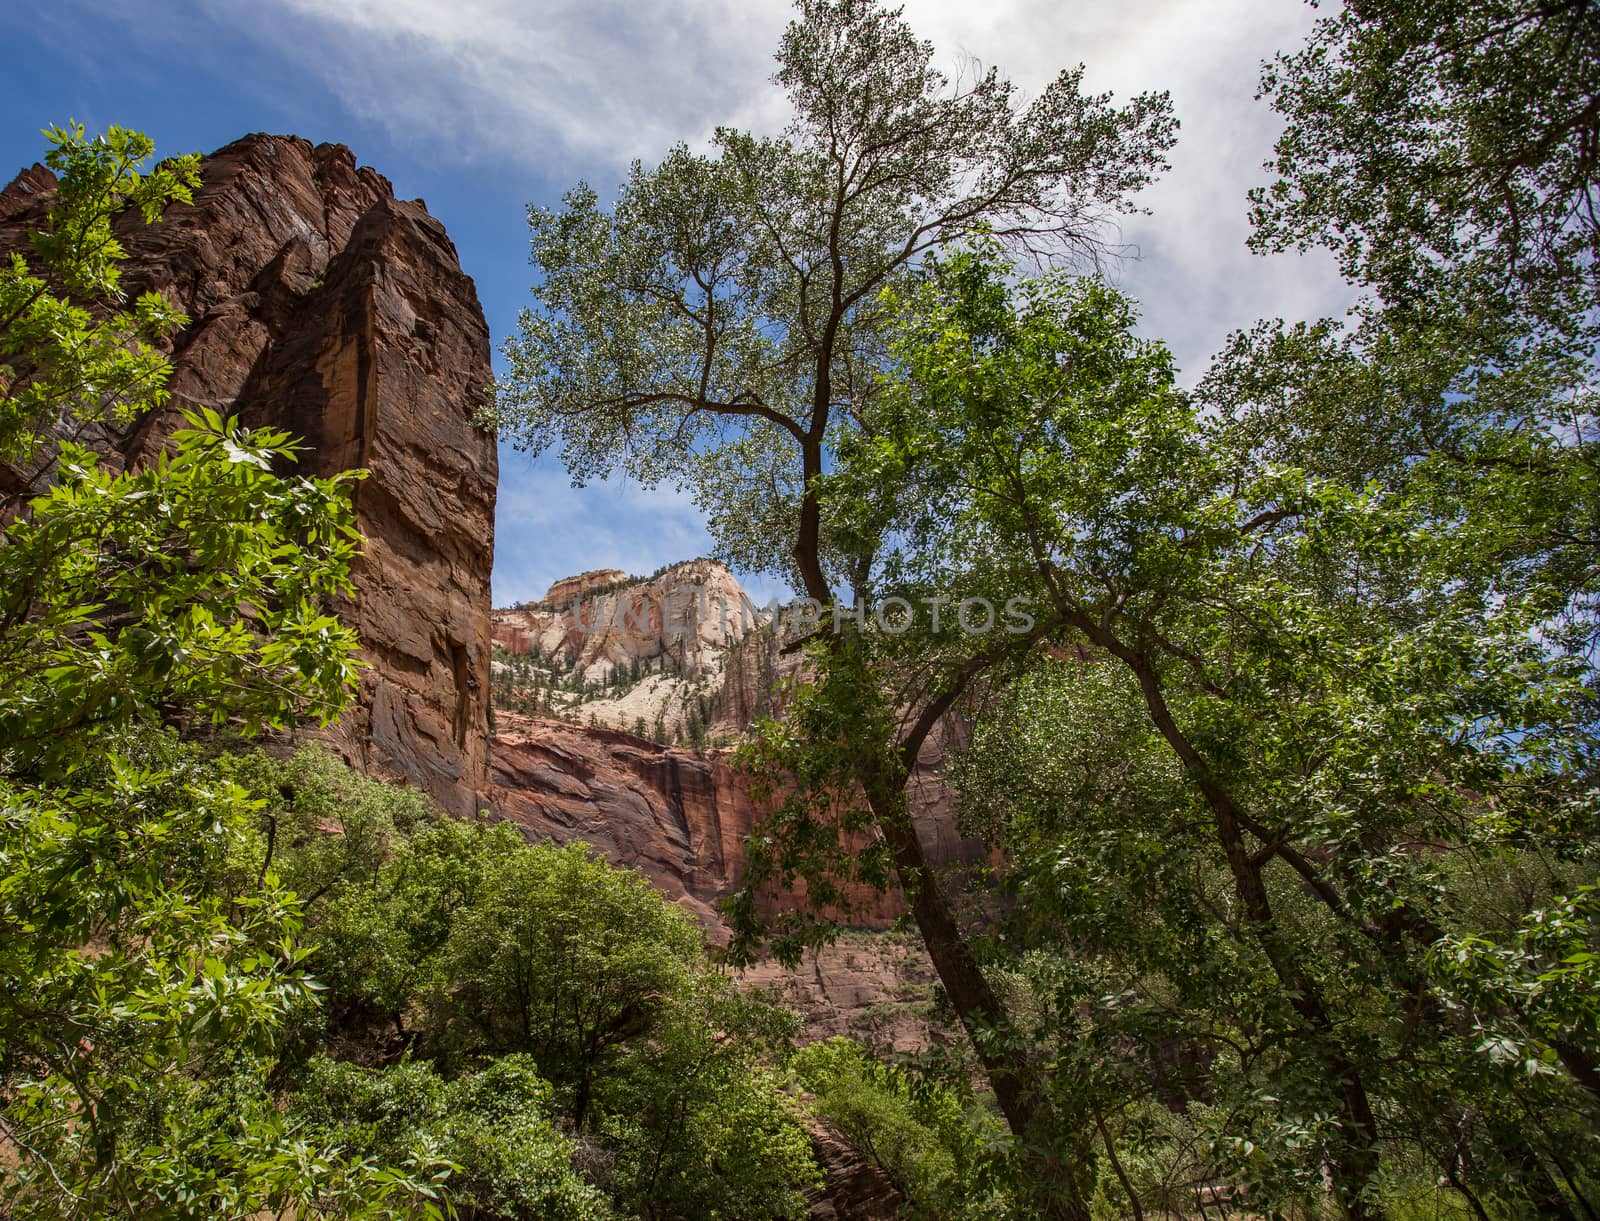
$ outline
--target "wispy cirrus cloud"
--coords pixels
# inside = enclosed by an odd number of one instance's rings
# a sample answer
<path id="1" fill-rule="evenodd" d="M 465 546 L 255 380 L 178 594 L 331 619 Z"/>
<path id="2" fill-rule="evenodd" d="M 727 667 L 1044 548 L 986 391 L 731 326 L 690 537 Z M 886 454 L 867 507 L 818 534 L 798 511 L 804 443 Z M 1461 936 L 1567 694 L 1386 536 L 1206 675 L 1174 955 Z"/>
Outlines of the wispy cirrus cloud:
<path id="1" fill-rule="evenodd" d="M 652 7 L 616 0 L 268 0 L 246 7 L 224 0 L 202 0 L 212 19 L 230 22 L 287 51 L 318 73 L 354 116 L 386 128 L 398 142 L 419 145 L 431 155 L 479 165 L 511 157 L 563 163 L 614 171 L 635 157 L 652 158 L 674 141 L 704 139 L 717 123 L 759 124 L 772 102 L 762 95 L 771 52 L 788 13 L 779 5 L 723 0 L 688 0 Z"/>

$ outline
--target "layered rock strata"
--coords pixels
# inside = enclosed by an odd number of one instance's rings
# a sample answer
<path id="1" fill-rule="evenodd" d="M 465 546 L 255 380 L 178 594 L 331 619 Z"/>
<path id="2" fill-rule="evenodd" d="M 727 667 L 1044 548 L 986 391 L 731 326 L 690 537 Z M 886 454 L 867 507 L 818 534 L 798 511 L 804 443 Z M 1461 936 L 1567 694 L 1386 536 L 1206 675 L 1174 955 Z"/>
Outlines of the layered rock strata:
<path id="1" fill-rule="evenodd" d="M 492 612 L 494 641 L 500 653 L 496 677 L 502 688 L 517 695 L 501 703 L 668 740 L 733 736 L 744 728 L 749 718 L 733 722 L 727 711 L 742 701 L 726 698 L 725 687 L 737 668 L 739 686 L 755 635 L 770 633 L 771 614 L 757 607 L 726 567 L 709 559 L 697 559 L 669 566 L 650 577 L 631 577 L 620 570 L 603 569 L 561 579 L 538 602 Z"/>

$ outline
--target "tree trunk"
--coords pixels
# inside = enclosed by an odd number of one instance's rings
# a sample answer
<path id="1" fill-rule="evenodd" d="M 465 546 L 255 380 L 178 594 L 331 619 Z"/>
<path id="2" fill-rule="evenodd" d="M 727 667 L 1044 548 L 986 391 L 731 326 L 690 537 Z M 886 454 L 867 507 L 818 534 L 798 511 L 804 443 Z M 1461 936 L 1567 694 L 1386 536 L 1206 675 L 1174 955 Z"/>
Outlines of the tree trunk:
<path id="1" fill-rule="evenodd" d="M 1081 1183 L 1081 1167 L 1063 1166 L 1045 1150 L 1040 1133 L 1030 1131 L 1041 1108 L 1026 1086 L 1027 1072 L 1016 1049 L 1006 1044 L 1007 1014 L 960 929 L 946 893 L 930 867 L 904 804 L 904 787 L 880 775 L 867 786 L 867 799 L 894 857 L 897 875 L 932 963 L 982 1065 L 1031 1176 L 1053 1194 L 1042 1203 L 1042 1215 L 1054 1221 L 1088 1221 L 1090 1214 Z"/>

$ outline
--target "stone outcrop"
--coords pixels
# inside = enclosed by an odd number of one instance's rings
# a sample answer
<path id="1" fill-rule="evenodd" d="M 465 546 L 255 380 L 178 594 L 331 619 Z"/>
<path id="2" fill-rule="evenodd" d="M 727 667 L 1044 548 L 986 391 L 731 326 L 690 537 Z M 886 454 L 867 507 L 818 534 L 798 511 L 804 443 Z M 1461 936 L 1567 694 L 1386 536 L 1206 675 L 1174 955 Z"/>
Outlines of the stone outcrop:
<path id="1" fill-rule="evenodd" d="M 177 409 L 203 404 L 252 424 L 283 427 L 306 441 L 299 469 L 318 475 L 359 467 L 371 472 L 355 491 L 358 523 L 368 542 L 355 571 L 358 597 L 338 611 L 358 629 L 368 663 L 357 704 L 329 736 L 336 748 L 369 772 L 419 784 L 454 813 L 471 813 L 487 788 L 490 635 L 488 614 L 497 460 L 493 438 L 471 423 L 492 383 L 488 328 L 475 292 L 444 229 L 420 201 L 397 201 L 387 178 L 357 163 L 347 147 L 253 134 L 205 158 L 193 205 L 175 205 L 153 226 L 127 214 L 115 227 L 126 252 L 124 287 L 131 292 L 160 291 L 192 320 L 172 341 L 171 408 L 93 440 L 111 461 L 140 462 L 157 452 L 180 421 Z M 36 165 L 0 194 L 0 252 L 26 248 L 26 233 L 41 227 L 54 195 L 54 177 Z"/>
<path id="2" fill-rule="evenodd" d="M 767 621 L 727 568 L 713 560 L 698 559 L 672 565 L 650 578 L 634 578 L 619 570 L 600 570 L 556 581 L 542 600 L 531 605 L 492 612 L 495 643 L 509 652 L 528 655 L 557 664 L 566 677 L 599 682 L 638 662 L 658 666 L 665 664 L 687 677 L 696 677 L 719 665 L 720 655 Z"/>
<path id="3" fill-rule="evenodd" d="M 900 1216 L 906 1199 L 881 1168 L 825 1121 L 816 1121 L 810 1126 L 812 1149 L 825 1182 L 808 1209 L 808 1221 L 887 1221 Z"/>
<path id="4" fill-rule="evenodd" d="M 743 643 L 769 625 L 770 615 L 757 608 L 726 567 L 710 559 L 697 559 L 669 566 L 651 577 L 630 577 L 619 569 L 600 570 L 560 579 L 539 602 L 492 613 L 494 641 L 506 659 L 496 669 L 503 686 L 516 689 L 520 698 L 501 701 L 514 708 L 536 695 L 542 708 L 606 727 L 649 732 L 670 740 L 687 737 L 691 728 L 702 738 L 741 731 L 749 718 L 733 724 L 722 716 L 724 683 L 731 658 L 744 659 Z"/>
<path id="5" fill-rule="evenodd" d="M 561 579 L 553 583 L 540 603 L 549 606 L 564 607 L 574 599 L 584 599 L 595 589 L 627 583 L 633 580 L 623 569 L 600 569 Z"/>

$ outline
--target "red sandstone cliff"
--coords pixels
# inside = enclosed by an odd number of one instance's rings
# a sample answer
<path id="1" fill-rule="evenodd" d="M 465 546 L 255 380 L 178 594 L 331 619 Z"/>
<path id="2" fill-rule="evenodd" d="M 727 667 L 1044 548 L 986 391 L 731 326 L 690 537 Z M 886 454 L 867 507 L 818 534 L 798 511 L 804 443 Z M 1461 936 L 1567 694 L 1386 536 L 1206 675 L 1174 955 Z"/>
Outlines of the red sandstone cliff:
<path id="1" fill-rule="evenodd" d="M 728 932 L 716 904 L 739 885 L 745 839 L 762 815 L 722 751 L 703 756 L 617 731 L 502 713 L 491 753 L 494 810 L 533 837 L 591 843 L 612 862 L 638 869 L 658 888 L 700 918 L 713 942 L 726 942 Z M 805 1015 L 810 1037 L 845 1035 L 902 1052 L 923 1048 L 948 1036 L 932 1018 L 935 973 L 916 935 L 851 935 L 812 954 L 793 972 L 767 959 L 743 973 L 747 984 L 772 990 Z M 941 788 L 931 778 L 941 760 L 931 752 L 914 784 L 918 828 L 934 862 L 952 865 L 974 864 L 983 860 L 980 845 L 960 838 Z M 859 892 L 860 906 L 845 917 L 852 928 L 883 931 L 894 925 L 903 905 L 897 891 L 882 895 Z M 772 896 L 773 907 L 801 902 L 799 894 Z"/>
<path id="2" fill-rule="evenodd" d="M 703 919 L 713 940 L 726 941 L 727 931 L 716 908 L 717 902 L 736 888 L 744 858 L 744 841 L 761 814 L 748 795 L 744 779 L 720 752 L 706 756 L 657 744 L 622 731 L 502 715 L 491 753 L 494 810 L 538 838 L 591 843 L 613 862 L 640 869 L 657 887 Z M 863 928 L 884 928 L 893 922 L 901 906 L 897 894 L 860 897 L 866 906 L 852 915 L 851 923 Z"/>
<path id="3" fill-rule="evenodd" d="M 471 813 L 487 788 L 489 597 L 497 459 L 493 438 L 471 425 L 471 415 L 492 384 L 488 330 L 475 290 L 443 228 L 420 201 L 397 201 L 387 178 L 357 163 L 347 147 L 253 134 L 205 158 L 193 205 L 175 205 L 153 226 L 127 215 L 116 229 L 128 256 L 123 283 L 130 292 L 160 291 L 192 319 L 173 341 L 172 409 L 93 439 L 113 460 L 138 461 L 155 453 L 178 422 L 176 409 L 200 403 L 252 423 L 280 425 L 305 439 L 301 468 L 317 475 L 362 466 L 371 472 L 356 492 L 357 516 L 368 546 L 355 571 L 359 597 L 339 612 L 358 629 L 369 662 L 357 704 L 330 735 L 336 748 L 368 771 L 417 783 L 455 813 Z M 41 227 L 56 190 L 53 174 L 36 165 L 0 193 L 0 253 L 26 248 L 26 234 Z"/>

